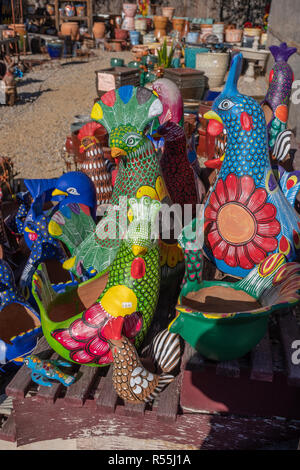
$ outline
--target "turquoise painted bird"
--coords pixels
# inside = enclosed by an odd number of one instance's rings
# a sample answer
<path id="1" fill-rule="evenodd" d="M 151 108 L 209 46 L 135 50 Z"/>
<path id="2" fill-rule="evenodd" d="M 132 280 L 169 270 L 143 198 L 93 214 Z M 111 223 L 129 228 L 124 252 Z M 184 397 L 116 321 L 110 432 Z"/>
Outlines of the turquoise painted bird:
<path id="1" fill-rule="evenodd" d="M 225 127 L 227 134 L 227 143 L 224 160 L 215 183 L 210 192 L 205 205 L 204 220 L 205 250 L 221 271 L 239 277 L 245 277 L 253 268 L 270 254 L 277 252 L 284 254 L 289 261 L 295 259 L 300 247 L 300 218 L 293 206 L 298 189 L 300 179 L 297 171 L 288 175 L 283 171 L 277 175 L 270 165 L 267 128 L 263 110 L 254 98 L 239 93 L 237 87 L 242 65 L 242 54 L 237 54 L 233 58 L 227 81 L 223 91 L 215 100 L 211 110 L 204 116 L 209 120 L 208 131 L 210 127 L 215 135 Z"/>

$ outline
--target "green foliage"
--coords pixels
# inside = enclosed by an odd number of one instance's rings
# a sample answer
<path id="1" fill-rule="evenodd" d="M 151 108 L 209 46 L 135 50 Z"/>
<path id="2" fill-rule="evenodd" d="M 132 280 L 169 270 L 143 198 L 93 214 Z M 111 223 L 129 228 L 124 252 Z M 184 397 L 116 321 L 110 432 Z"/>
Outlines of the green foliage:
<path id="1" fill-rule="evenodd" d="M 167 40 L 165 39 L 163 44 L 159 50 L 158 48 L 158 66 L 163 66 L 166 68 L 172 67 L 171 66 L 171 64 L 173 57 L 175 49 L 173 42 L 171 48 L 171 49 L 168 55 L 167 44 Z"/>

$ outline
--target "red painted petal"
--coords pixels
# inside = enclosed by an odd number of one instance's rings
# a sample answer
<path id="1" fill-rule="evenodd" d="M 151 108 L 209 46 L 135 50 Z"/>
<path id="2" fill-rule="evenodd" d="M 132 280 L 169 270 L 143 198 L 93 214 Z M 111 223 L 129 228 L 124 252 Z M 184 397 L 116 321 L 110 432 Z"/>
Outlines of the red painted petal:
<path id="1" fill-rule="evenodd" d="M 215 192 L 220 204 L 221 205 L 225 204 L 226 201 L 227 203 L 228 197 L 225 185 L 223 180 L 221 179 L 219 179 L 217 183 L 215 188 Z"/>
<path id="2" fill-rule="evenodd" d="M 245 111 L 241 113 L 240 117 L 240 121 L 242 129 L 248 132 L 253 129 L 253 123 L 252 116 L 247 113 Z"/>
<path id="3" fill-rule="evenodd" d="M 276 214 L 277 213 L 276 208 L 273 204 L 269 203 L 266 203 L 262 208 L 255 213 L 255 217 L 258 222 L 265 222 L 273 220 L 275 218 Z"/>
<path id="4" fill-rule="evenodd" d="M 70 353 L 70 358 L 74 361 L 78 363 L 86 364 L 87 363 L 97 362 L 95 356 L 88 353 L 84 350 L 83 349 Z"/>
<path id="5" fill-rule="evenodd" d="M 143 320 L 142 315 L 138 312 L 134 312 L 133 314 L 129 315 L 124 318 L 123 332 L 126 337 L 130 339 L 130 338 L 134 338 L 139 332 L 141 329 L 143 324 Z"/>
<path id="6" fill-rule="evenodd" d="M 216 220 L 217 214 L 217 212 L 213 210 L 211 206 L 209 205 L 208 205 L 205 210 L 204 216 L 206 219 L 215 220 Z"/>
<path id="7" fill-rule="evenodd" d="M 258 211 L 263 208 L 267 198 L 267 194 L 265 190 L 263 188 L 259 188 L 252 194 L 247 204 L 247 208 L 252 212 L 254 212 Z"/>
<path id="8" fill-rule="evenodd" d="M 102 365 L 109 364 L 113 362 L 113 357 L 110 349 L 108 352 L 108 353 L 103 356 L 102 355 L 99 359 L 98 357 L 98 364 Z"/>
<path id="9" fill-rule="evenodd" d="M 244 269 L 250 269 L 254 267 L 254 265 L 252 261 L 250 260 L 249 259 L 247 251 L 245 250 L 245 246 L 241 245 L 243 246 L 239 246 L 236 248 L 238 261 L 239 266 Z"/>
<path id="10" fill-rule="evenodd" d="M 87 344 L 85 349 L 87 353 L 96 356 L 101 356 L 106 354 L 110 348 L 107 342 L 97 336 L 96 336 Z"/>
<path id="11" fill-rule="evenodd" d="M 228 175 L 225 182 L 227 190 L 228 196 L 228 201 L 235 201 L 238 199 L 239 195 L 239 181 L 236 175 L 232 173 Z"/>
<path id="12" fill-rule="evenodd" d="M 218 210 L 220 206 L 219 202 L 216 196 L 215 192 L 214 191 L 211 195 L 211 196 L 209 200 L 209 205 L 214 209 L 212 210 L 218 211 Z"/>
<path id="13" fill-rule="evenodd" d="M 255 244 L 252 242 L 251 242 L 247 244 L 247 249 L 250 259 L 256 264 L 260 263 L 266 256 L 266 252 L 260 248 Z"/>
<path id="14" fill-rule="evenodd" d="M 278 243 L 277 239 L 272 237 L 262 237 L 257 234 L 256 235 L 253 240 L 255 244 L 256 244 L 261 248 L 267 252 L 273 252 L 276 248 L 277 250 Z"/>
<path id="15" fill-rule="evenodd" d="M 224 258 L 225 263 L 232 267 L 236 267 L 238 262 L 236 254 L 236 247 L 231 245 L 230 244 L 226 255 Z"/>
<path id="16" fill-rule="evenodd" d="M 240 182 L 240 186 L 241 188 L 240 193 L 239 202 L 245 204 L 248 200 L 251 195 L 254 191 L 255 189 L 255 185 L 254 181 L 252 177 L 247 175 L 245 175 L 241 177 Z"/>
<path id="17" fill-rule="evenodd" d="M 76 341 L 85 342 L 89 341 L 91 337 L 95 335 L 95 328 L 85 324 L 81 319 L 76 319 L 71 325 L 69 330 L 72 337 L 72 338 L 76 340 Z"/>
<path id="18" fill-rule="evenodd" d="M 211 247 L 212 248 L 222 240 L 221 236 L 219 234 L 218 230 L 214 230 L 209 233 L 207 238 L 208 238 L 209 243 Z"/>
<path id="19" fill-rule="evenodd" d="M 257 226 L 257 234 L 267 237 L 272 237 L 276 236 L 280 233 L 281 229 L 280 224 L 276 219 L 270 222 L 264 223 L 258 223 Z"/>
<path id="20" fill-rule="evenodd" d="M 103 322 L 107 320 L 108 316 L 107 312 L 104 310 L 100 303 L 96 303 L 89 308 L 85 311 L 82 317 L 82 320 L 87 323 L 90 327 L 99 328 Z"/>
<path id="21" fill-rule="evenodd" d="M 226 255 L 229 246 L 228 243 L 223 240 L 221 240 L 221 242 L 214 247 L 212 251 L 216 259 L 223 260 Z"/>
<path id="22" fill-rule="evenodd" d="M 79 342 L 72 338 L 68 330 L 69 329 L 62 330 L 64 329 L 60 329 L 56 330 L 51 334 L 53 338 L 59 342 L 63 347 L 69 350 L 77 349 L 84 346 L 85 343 Z"/>
<path id="23" fill-rule="evenodd" d="M 89 216 L 91 215 L 90 210 L 90 209 L 87 205 L 79 203 L 79 206 L 84 213 Z"/>

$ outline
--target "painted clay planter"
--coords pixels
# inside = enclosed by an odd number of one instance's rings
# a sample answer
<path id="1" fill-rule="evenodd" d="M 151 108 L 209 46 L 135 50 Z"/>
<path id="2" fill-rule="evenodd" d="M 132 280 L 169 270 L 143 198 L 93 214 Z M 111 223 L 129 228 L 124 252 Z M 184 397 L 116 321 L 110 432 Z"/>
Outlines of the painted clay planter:
<path id="1" fill-rule="evenodd" d="M 237 43 L 241 42 L 242 38 L 243 31 L 239 29 L 227 29 L 225 32 L 225 38 L 226 42 L 233 43 Z"/>
<path id="2" fill-rule="evenodd" d="M 76 5 L 76 15 L 80 17 L 84 17 L 86 13 L 86 10 L 85 5 Z"/>
<path id="3" fill-rule="evenodd" d="M 127 30 L 119 29 L 115 29 L 115 39 L 126 40 L 128 37 L 128 32 Z"/>
<path id="4" fill-rule="evenodd" d="M 126 17 L 132 17 L 132 18 L 136 15 L 137 9 L 137 4 L 129 3 L 123 3 L 123 7 L 122 5 L 123 11 Z"/>
<path id="5" fill-rule="evenodd" d="M 135 30 L 140 32 L 141 34 L 145 34 L 147 30 L 147 19 L 145 18 L 135 18 Z"/>
<path id="6" fill-rule="evenodd" d="M 97 39 L 103 39 L 105 36 L 106 26 L 104 22 L 95 22 L 93 26 L 93 34 L 96 40 Z"/>
<path id="7" fill-rule="evenodd" d="M 176 311 L 177 315 L 169 326 L 169 330 L 180 335 L 201 354 L 210 359 L 218 361 L 230 360 L 241 357 L 250 351 L 263 337 L 266 333 L 269 315 L 273 312 L 282 310 L 282 312 L 298 303 L 300 298 L 300 265 L 296 263 L 288 263 L 282 254 L 275 254 L 269 256 L 251 271 L 247 277 L 235 283 L 219 281 L 202 281 L 203 255 L 196 242 L 190 243 L 191 238 L 185 238 L 189 230 L 189 226 L 184 229 L 180 242 L 184 250 L 186 269 L 185 275 Z M 191 225 L 195 225 L 195 218 Z"/>
<path id="8" fill-rule="evenodd" d="M 130 40 L 131 43 L 134 47 L 134 45 L 138 45 L 140 42 L 140 32 L 138 31 L 131 31 L 129 32 Z"/>
<path id="9" fill-rule="evenodd" d="M 173 18 L 172 22 L 173 28 L 175 31 L 179 31 L 182 34 L 184 30 L 185 24 L 186 23 L 185 19 L 177 18 Z"/>
<path id="10" fill-rule="evenodd" d="M 162 15 L 166 17 L 167 17 L 171 22 L 175 11 L 175 8 L 171 7 L 162 7 Z"/>
<path id="11" fill-rule="evenodd" d="M 77 37 L 79 32 L 79 24 L 76 22 L 63 22 L 61 26 L 61 31 L 62 35 L 67 36 L 71 36 L 72 41 L 73 40 L 76 40 Z"/>
<path id="12" fill-rule="evenodd" d="M 163 16 L 154 16 L 153 20 L 154 24 L 156 30 L 166 30 L 166 29 L 168 22 L 168 18 Z"/>

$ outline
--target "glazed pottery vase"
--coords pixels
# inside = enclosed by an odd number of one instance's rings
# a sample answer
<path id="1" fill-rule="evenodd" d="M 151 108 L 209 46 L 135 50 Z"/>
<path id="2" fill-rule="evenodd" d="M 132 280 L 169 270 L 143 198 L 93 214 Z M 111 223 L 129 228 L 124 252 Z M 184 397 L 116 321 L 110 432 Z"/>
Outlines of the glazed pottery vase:
<path id="1" fill-rule="evenodd" d="M 85 5 L 79 4 L 81 5 L 76 5 L 76 15 L 79 17 L 84 17 L 86 14 L 86 9 Z"/>
<path id="2" fill-rule="evenodd" d="M 217 22 L 213 24 L 212 29 L 212 34 L 216 35 L 220 43 L 222 43 L 224 40 L 224 23 L 222 22 Z"/>
<path id="3" fill-rule="evenodd" d="M 110 63 L 111 66 L 113 67 L 120 66 L 124 66 L 124 60 L 120 58 L 111 58 Z"/>
<path id="4" fill-rule="evenodd" d="M 205 74 L 208 78 L 208 84 L 209 88 L 213 88 L 221 86 L 224 84 L 224 80 L 228 65 L 229 61 L 229 53 L 209 53 L 204 53 L 196 54 L 196 69 L 205 71 Z"/>
<path id="5" fill-rule="evenodd" d="M 129 33 L 131 45 L 138 45 L 140 42 L 140 33 L 141 32 L 137 31 L 132 30 L 134 31 L 129 31 Z"/>
<path id="6" fill-rule="evenodd" d="M 197 31 L 192 31 L 188 33 L 186 37 L 186 42 L 189 43 L 195 44 L 198 43 L 199 37 L 199 32 Z"/>
<path id="7" fill-rule="evenodd" d="M 171 22 L 174 14 L 175 8 L 171 7 L 162 7 L 162 15 L 166 17 L 167 17 Z"/>
<path id="8" fill-rule="evenodd" d="M 103 39 L 105 36 L 106 26 L 104 22 L 95 22 L 93 26 L 93 34 L 95 39 Z"/>
<path id="9" fill-rule="evenodd" d="M 136 15 L 137 9 L 137 4 L 131 3 L 123 3 L 123 7 L 122 5 L 123 11 L 126 17 L 132 17 L 132 18 Z"/>
<path id="10" fill-rule="evenodd" d="M 79 32 L 79 24 L 76 22 L 65 22 L 61 24 L 61 32 L 63 36 L 71 36 L 71 39 L 75 41 Z"/>

